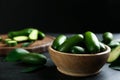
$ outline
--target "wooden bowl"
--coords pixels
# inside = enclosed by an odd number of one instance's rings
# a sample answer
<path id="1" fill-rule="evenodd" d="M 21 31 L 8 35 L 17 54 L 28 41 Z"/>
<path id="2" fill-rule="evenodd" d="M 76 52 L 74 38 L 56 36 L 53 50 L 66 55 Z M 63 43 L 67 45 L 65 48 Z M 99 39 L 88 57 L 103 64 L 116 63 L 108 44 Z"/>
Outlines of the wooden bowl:
<path id="1" fill-rule="evenodd" d="M 106 45 L 106 51 L 94 54 L 77 54 L 67 53 L 61 52 L 54 50 L 50 45 L 48 48 L 49 53 L 52 60 L 55 64 L 57 66 L 57 70 L 62 73 L 68 75 L 73 76 L 77 76 L 82 77 L 94 75 L 100 72 L 101 69 L 106 62 L 109 56 L 109 52 L 111 51 L 110 47 Z"/>

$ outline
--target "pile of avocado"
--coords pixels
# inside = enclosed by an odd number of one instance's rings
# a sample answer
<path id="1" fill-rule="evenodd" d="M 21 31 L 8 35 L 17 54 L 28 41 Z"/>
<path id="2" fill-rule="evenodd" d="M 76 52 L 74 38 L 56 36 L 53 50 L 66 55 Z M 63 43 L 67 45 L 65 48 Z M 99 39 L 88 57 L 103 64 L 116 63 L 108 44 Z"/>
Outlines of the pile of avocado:
<path id="1" fill-rule="evenodd" d="M 22 42 L 28 42 L 22 45 L 25 46 L 23 45 L 27 46 L 25 45 L 30 43 L 27 43 L 30 42 L 35 41 L 39 39 L 40 40 L 44 38 L 45 36 L 45 34 L 41 31 L 37 29 L 33 28 L 25 28 L 25 29 L 14 31 L 8 32 L 7 36 L 9 37 L 3 41 L 3 42 L 9 46 L 10 47 L 15 46 L 19 43 Z M 2 37 L 1 40 L 2 42 Z"/>

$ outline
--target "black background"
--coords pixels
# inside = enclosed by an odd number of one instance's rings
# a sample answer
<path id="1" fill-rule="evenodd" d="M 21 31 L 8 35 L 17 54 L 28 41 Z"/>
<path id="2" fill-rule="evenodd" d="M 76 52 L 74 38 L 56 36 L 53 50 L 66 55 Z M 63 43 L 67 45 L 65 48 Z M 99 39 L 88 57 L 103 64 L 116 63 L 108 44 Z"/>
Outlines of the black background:
<path id="1" fill-rule="evenodd" d="M 110 31 L 113 32 L 120 32 L 119 28 L 120 24 L 119 25 L 120 14 L 119 9 L 120 11 L 120 1 L 118 0 L 0 0 L 0 33 L 6 33 L 9 31 L 14 30 L 18 30 L 27 27 L 34 27 L 39 29 L 45 32 L 49 32 L 56 33 L 60 32 L 71 33 L 80 33 L 89 30 L 99 33 L 100 32 Z"/>

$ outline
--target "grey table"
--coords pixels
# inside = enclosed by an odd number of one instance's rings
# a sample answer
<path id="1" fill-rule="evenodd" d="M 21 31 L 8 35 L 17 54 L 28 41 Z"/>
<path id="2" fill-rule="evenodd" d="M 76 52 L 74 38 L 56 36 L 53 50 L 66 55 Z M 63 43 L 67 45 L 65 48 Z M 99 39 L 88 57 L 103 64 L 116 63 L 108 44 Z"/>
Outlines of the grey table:
<path id="1" fill-rule="evenodd" d="M 24 73 L 20 71 L 25 68 L 24 67 L 24 66 L 14 62 L 7 62 L 1 61 L 5 58 L 4 57 L 0 57 L 0 80 L 120 80 L 120 71 L 114 70 L 108 67 L 109 64 L 107 63 L 103 66 L 100 73 L 96 75 L 88 77 L 73 77 L 65 75 L 59 72 L 58 71 L 56 68 L 56 67 L 50 58 L 49 54 L 50 53 L 46 52 L 42 54 L 46 55 L 48 58 L 48 60 L 46 64 L 45 63 L 45 67 L 43 67 L 33 72 L 29 73 Z M 114 36 L 115 39 L 119 39 L 120 38 L 120 34 L 119 33 L 115 33 Z M 61 33 L 56 34 L 52 33 L 49 33 L 49 35 L 56 36 L 60 34 Z M 101 35 L 102 34 L 97 34 L 100 39 Z M 72 34 L 67 34 L 65 35 L 69 36 Z"/>

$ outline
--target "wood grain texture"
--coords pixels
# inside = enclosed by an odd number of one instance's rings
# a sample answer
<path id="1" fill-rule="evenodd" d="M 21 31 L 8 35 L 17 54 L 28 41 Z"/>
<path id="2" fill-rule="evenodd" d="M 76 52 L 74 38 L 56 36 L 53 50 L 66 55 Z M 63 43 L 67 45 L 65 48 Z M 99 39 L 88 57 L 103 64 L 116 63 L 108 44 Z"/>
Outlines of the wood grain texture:
<path id="1" fill-rule="evenodd" d="M 51 45 L 54 39 L 55 38 L 49 35 L 45 35 L 47 36 L 45 38 L 41 40 L 37 40 L 29 45 L 28 47 L 21 47 L 21 45 L 25 42 L 17 43 L 19 44 L 13 47 L 8 47 L 5 43 L 1 42 L 0 43 L 0 55 L 6 55 L 13 49 L 18 48 L 22 48 L 27 50 L 31 52 L 38 52 L 39 53 L 46 52 L 49 45 Z M 3 35 L 0 35 L 1 36 L 3 40 L 9 37 L 5 34 L 1 34 Z"/>

